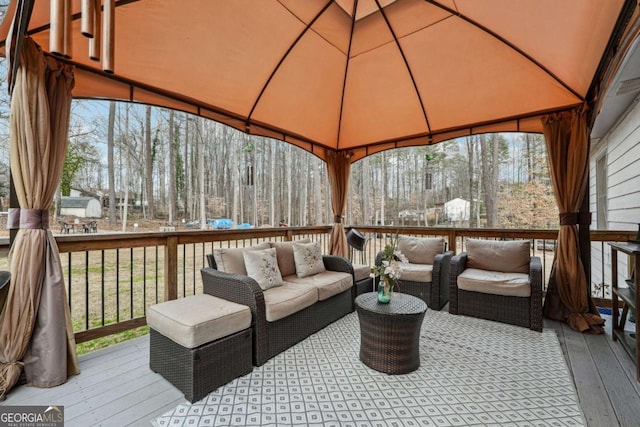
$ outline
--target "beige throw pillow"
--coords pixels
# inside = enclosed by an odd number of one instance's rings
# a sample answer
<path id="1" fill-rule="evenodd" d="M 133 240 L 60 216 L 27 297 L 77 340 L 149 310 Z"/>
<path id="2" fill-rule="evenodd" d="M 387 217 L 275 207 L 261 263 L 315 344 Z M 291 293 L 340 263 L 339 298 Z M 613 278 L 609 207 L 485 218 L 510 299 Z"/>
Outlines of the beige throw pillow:
<path id="1" fill-rule="evenodd" d="M 214 249 L 213 254 L 216 265 L 218 271 L 225 272 L 230 274 L 247 275 L 247 272 L 243 256 L 243 251 L 250 250 L 260 250 L 270 248 L 269 242 L 264 242 L 253 246 L 242 248 L 228 248 Z"/>
<path id="2" fill-rule="evenodd" d="M 279 268 L 283 277 L 287 277 L 296 274 L 296 266 L 293 254 L 293 243 L 309 243 L 312 241 L 308 238 L 296 240 L 297 241 L 275 242 L 271 242 L 271 247 L 276 249 Z"/>
<path id="3" fill-rule="evenodd" d="M 467 267 L 476 269 L 509 273 L 521 273 L 528 274 L 530 261 L 530 242 L 527 240 L 503 241 L 468 239 L 466 242 L 466 251 L 468 256 Z"/>
<path id="4" fill-rule="evenodd" d="M 246 251 L 243 253 L 245 265 L 247 270 L 247 275 L 256 281 L 263 291 L 270 288 L 283 285 L 283 280 L 278 266 L 276 254 L 276 249 L 270 247 L 269 249 Z"/>
<path id="5" fill-rule="evenodd" d="M 322 256 L 322 251 L 320 246 L 320 242 L 314 242 L 310 243 L 293 243 L 293 252 L 297 277 L 302 278 L 326 271 Z"/>
<path id="6" fill-rule="evenodd" d="M 422 238 L 399 235 L 397 246 L 401 253 L 405 255 L 410 263 L 419 264 L 433 264 L 435 256 L 443 252 L 444 250 L 444 239 L 440 238 Z"/>

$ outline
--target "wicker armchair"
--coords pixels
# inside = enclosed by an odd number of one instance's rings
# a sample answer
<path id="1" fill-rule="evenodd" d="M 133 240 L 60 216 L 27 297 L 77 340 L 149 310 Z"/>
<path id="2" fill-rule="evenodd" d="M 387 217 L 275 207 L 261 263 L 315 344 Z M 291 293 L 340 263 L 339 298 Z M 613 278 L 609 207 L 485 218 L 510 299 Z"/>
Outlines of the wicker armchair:
<path id="1" fill-rule="evenodd" d="M 401 263 L 402 275 L 399 281 L 399 285 L 396 291 L 418 297 L 424 301 L 430 309 L 439 310 L 449 301 L 449 286 L 450 260 L 453 255 L 453 251 L 445 251 L 445 242 L 441 239 L 420 238 L 404 236 L 398 236 L 398 248 L 408 259 L 410 263 Z M 377 254 L 375 261 L 376 265 L 382 265 L 382 251 Z M 376 288 L 380 278 L 376 277 Z"/>
<path id="2" fill-rule="evenodd" d="M 467 243 L 467 251 L 453 257 L 451 261 L 449 310 L 451 314 L 458 314 L 481 318 L 529 328 L 535 331 L 542 331 L 542 267 L 540 257 L 530 257 L 530 241 L 486 241 L 470 239 Z M 511 264 L 514 258 L 518 260 Z"/>

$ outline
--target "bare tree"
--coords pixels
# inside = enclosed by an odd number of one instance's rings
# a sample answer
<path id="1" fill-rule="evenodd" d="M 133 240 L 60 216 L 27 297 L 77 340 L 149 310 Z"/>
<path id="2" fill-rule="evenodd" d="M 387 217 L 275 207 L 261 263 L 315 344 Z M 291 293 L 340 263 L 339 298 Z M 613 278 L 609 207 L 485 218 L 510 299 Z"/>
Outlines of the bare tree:
<path id="1" fill-rule="evenodd" d="M 110 100 L 109 108 L 107 140 L 108 162 L 109 207 L 109 223 L 111 226 L 115 226 L 117 221 L 116 216 L 115 166 L 114 159 L 114 138 L 115 116 L 115 102 Z"/>
<path id="2" fill-rule="evenodd" d="M 147 105 L 146 107 L 145 122 L 145 182 L 147 205 L 147 214 L 150 219 L 154 219 L 155 215 L 153 191 L 153 155 L 151 139 L 151 106 Z"/>

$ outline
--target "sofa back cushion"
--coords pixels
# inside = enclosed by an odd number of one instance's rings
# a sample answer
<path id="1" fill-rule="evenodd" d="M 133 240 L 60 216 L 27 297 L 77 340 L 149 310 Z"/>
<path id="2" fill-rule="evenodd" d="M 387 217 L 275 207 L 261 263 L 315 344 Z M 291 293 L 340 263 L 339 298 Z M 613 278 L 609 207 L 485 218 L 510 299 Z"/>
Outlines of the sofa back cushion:
<path id="1" fill-rule="evenodd" d="M 271 242 L 271 247 L 276 248 L 279 269 L 283 277 L 291 276 L 296 274 L 296 267 L 293 252 L 293 243 L 309 243 L 312 241 L 308 238 L 300 239 L 300 240 L 284 242 Z"/>
<path id="2" fill-rule="evenodd" d="M 248 276 L 254 279 L 263 291 L 274 287 L 283 285 L 283 280 L 278 266 L 275 247 L 261 250 L 250 250 L 242 252 Z"/>
<path id="3" fill-rule="evenodd" d="M 415 264 L 433 264 L 435 256 L 444 252 L 444 239 L 440 238 L 422 238 L 399 235 L 397 245 L 399 251 L 406 256 L 408 261 Z"/>
<path id="4" fill-rule="evenodd" d="M 528 274 L 530 261 L 530 242 L 526 240 L 502 241 L 486 240 L 468 239 L 466 243 L 466 250 L 468 257 L 467 264 L 467 268 L 471 268 L 508 273 L 521 273 Z"/>
<path id="5" fill-rule="evenodd" d="M 293 252 L 297 277 L 302 278 L 326 271 L 324 264 L 320 242 L 313 242 L 309 243 L 293 243 Z"/>
<path id="6" fill-rule="evenodd" d="M 260 250 L 270 248 L 269 242 L 264 242 L 254 246 L 243 248 L 230 248 L 214 249 L 213 252 L 214 259 L 216 263 L 217 270 L 220 271 L 232 274 L 247 275 L 247 272 L 243 256 L 243 251 L 248 250 Z"/>

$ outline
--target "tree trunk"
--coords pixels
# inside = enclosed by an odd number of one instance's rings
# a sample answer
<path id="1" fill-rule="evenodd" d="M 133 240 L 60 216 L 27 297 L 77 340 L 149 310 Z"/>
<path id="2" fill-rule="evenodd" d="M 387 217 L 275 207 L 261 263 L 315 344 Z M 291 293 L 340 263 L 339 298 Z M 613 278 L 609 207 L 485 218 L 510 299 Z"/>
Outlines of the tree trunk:
<path id="1" fill-rule="evenodd" d="M 149 219 L 154 219 L 155 215 L 153 191 L 153 156 L 151 140 L 151 106 L 147 105 L 145 117 L 145 181 L 147 205 L 147 214 Z"/>
<path id="2" fill-rule="evenodd" d="M 202 130 L 204 118 L 198 118 L 198 134 L 199 138 L 198 153 L 197 174 L 199 178 L 199 192 L 200 214 L 200 228 L 205 230 L 207 226 L 206 215 L 205 188 L 204 158 L 205 144 Z"/>
<path id="3" fill-rule="evenodd" d="M 468 194 L 470 206 L 469 213 L 469 226 L 472 227 L 477 226 L 475 218 L 476 204 L 474 200 L 475 196 L 474 191 L 474 146 L 473 137 L 467 137 L 466 140 L 468 159 Z"/>
<path id="4" fill-rule="evenodd" d="M 270 201 L 269 220 L 269 224 L 273 225 L 275 226 L 278 220 L 276 217 L 276 191 L 278 179 L 277 178 L 277 171 L 276 164 L 277 166 L 276 141 L 271 141 L 270 151 L 271 153 L 269 162 L 270 162 L 269 168 L 270 172 L 270 195 L 269 199 Z"/>
<path id="5" fill-rule="evenodd" d="M 168 215 L 168 220 L 169 224 L 174 225 L 176 210 L 177 195 L 176 194 L 176 166 L 175 143 L 175 138 L 176 138 L 174 126 L 174 110 L 170 110 L 169 117 L 169 192 Z"/>
<path id="6" fill-rule="evenodd" d="M 316 165 L 314 169 L 313 184 L 314 203 L 315 213 L 314 225 L 319 225 L 323 223 L 322 218 L 322 202 L 321 179 L 321 170 L 322 164 L 315 157 L 313 160 L 314 165 Z"/>
<path id="7" fill-rule="evenodd" d="M 288 145 L 287 165 L 286 169 L 287 179 L 287 217 L 285 221 L 288 225 L 292 225 L 291 218 L 292 220 L 292 200 L 293 196 L 292 183 L 292 167 L 293 161 L 292 157 L 294 154 L 292 145 Z"/>
<path id="8" fill-rule="evenodd" d="M 115 226 L 117 222 L 116 213 L 116 203 L 115 180 L 114 148 L 114 137 L 115 115 L 115 101 L 110 101 L 109 107 L 107 140 L 108 158 L 108 174 L 109 196 L 109 222 L 110 226 Z"/>

